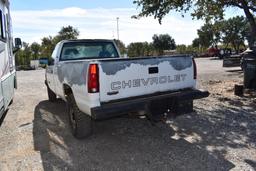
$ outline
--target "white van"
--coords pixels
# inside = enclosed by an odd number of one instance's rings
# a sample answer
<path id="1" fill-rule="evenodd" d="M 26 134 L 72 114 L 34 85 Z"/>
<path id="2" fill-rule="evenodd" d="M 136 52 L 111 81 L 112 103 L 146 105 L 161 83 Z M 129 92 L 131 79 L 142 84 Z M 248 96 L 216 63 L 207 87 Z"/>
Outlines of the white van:
<path id="1" fill-rule="evenodd" d="M 12 28 L 11 21 L 9 6 L 9 0 L 0 0 L 0 118 L 1 118 L 3 114 L 7 109 L 9 105 L 12 101 L 14 94 L 14 88 L 16 88 L 17 87 L 16 82 L 16 78 L 15 63 L 14 54 L 21 46 L 21 40 L 18 38 L 15 39 L 15 46 L 13 46 Z"/>

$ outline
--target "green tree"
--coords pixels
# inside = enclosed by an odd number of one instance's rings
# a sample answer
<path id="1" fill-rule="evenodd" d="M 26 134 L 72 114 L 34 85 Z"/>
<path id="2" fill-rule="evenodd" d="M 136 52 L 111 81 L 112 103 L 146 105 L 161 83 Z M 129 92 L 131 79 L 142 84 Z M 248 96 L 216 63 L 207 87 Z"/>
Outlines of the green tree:
<path id="1" fill-rule="evenodd" d="M 35 42 L 33 43 L 32 43 L 30 47 L 32 55 L 32 58 L 35 60 L 39 58 L 40 48 L 41 48 L 40 44 L 39 44 Z"/>
<path id="2" fill-rule="evenodd" d="M 195 18 L 199 19 L 203 19 L 208 22 L 212 20 L 218 20 L 223 19 L 226 8 L 238 8 L 243 10 L 247 19 L 250 24 L 251 30 L 251 38 L 249 42 L 251 46 L 254 40 L 255 42 L 256 34 L 256 21 L 254 18 L 254 13 L 256 13 L 256 0 L 171 0 L 167 1 L 151 0 L 133 0 L 134 3 L 141 7 L 141 11 L 138 15 L 132 17 L 137 18 L 146 16 L 153 16 L 161 22 L 164 16 L 165 16 L 171 11 L 175 11 L 179 12 L 183 15 L 187 12 L 191 12 L 191 15 Z"/>
<path id="3" fill-rule="evenodd" d="M 48 59 L 51 55 L 53 51 L 56 44 L 51 36 L 47 37 L 42 38 L 41 48 L 40 52 L 41 50 L 41 57 L 48 57 Z"/>
<path id="4" fill-rule="evenodd" d="M 31 49 L 28 43 L 24 42 L 22 42 L 23 48 L 17 52 L 15 56 L 15 60 L 17 65 L 29 65 L 30 63 L 31 57 L 32 59 L 32 54 Z"/>
<path id="5" fill-rule="evenodd" d="M 25 57 L 24 58 L 24 64 L 26 65 L 30 65 L 30 61 L 32 57 L 32 54 L 31 49 L 28 43 L 23 42 L 24 52 Z"/>
<path id="6" fill-rule="evenodd" d="M 192 42 L 192 46 L 195 48 L 201 47 L 200 46 L 200 39 L 199 38 L 195 38 Z"/>
<path id="7" fill-rule="evenodd" d="M 236 51 L 238 54 L 241 45 L 245 47 L 244 43 L 246 39 L 246 35 L 248 31 L 249 27 L 248 29 L 247 21 L 244 17 L 240 16 L 236 16 L 238 17 L 231 18 L 227 20 L 225 20 L 220 23 L 221 25 L 222 42 L 226 45 L 226 48 L 230 43 Z"/>
<path id="8" fill-rule="evenodd" d="M 73 39 L 77 39 L 79 35 L 79 31 L 71 26 L 66 26 L 68 27 L 62 27 L 61 29 L 56 36 L 52 37 L 53 36 L 43 37 L 41 40 L 41 44 L 39 44 L 35 42 L 30 45 L 28 43 L 24 42 L 23 43 L 23 48 L 19 51 L 17 53 L 15 57 L 16 63 L 18 65 L 29 65 L 31 59 L 37 59 L 40 57 L 50 57 L 57 43 L 62 40 Z"/>
<path id="9" fill-rule="evenodd" d="M 60 31 L 59 31 L 57 36 L 55 37 L 54 38 L 55 43 L 54 41 L 55 45 L 56 44 L 61 41 L 63 40 L 76 39 L 77 39 L 79 35 L 79 31 L 75 28 L 74 27 L 69 25 L 70 26 L 64 27 L 62 27 Z"/>
<path id="10" fill-rule="evenodd" d="M 42 38 L 41 51 L 41 56 L 44 57 L 50 57 L 57 43 L 63 40 L 76 39 L 77 39 L 79 35 L 79 31 L 73 27 L 72 26 L 68 26 L 66 27 L 62 27 L 61 29 L 56 36 L 52 37 L 52 36 Z"/>
<path id="11" fill-rule="evenodd" d="M 15 55 L 15 62 L 17 66 L 23 65 L 24 61 L 24 54 L 23 56 L 24 52 L 23 49 L 20 49 Z"/>
<path id="12" fill-rule="evenodd" d="M 153 56 L 155 53 L 154 47 L 152 41 L 151 43 L 145 42 L 144 45 L 145 52 L 145 56 Z"/>
<path id="13" fill-rule="evenodd" d="M 187 48 L 187 52 L 192 52 L 197 51 L 195 49 L 192 45 L 188 45 Z"/>
<path id="14" fill-rule="evenodd" d="M 149 56 L 153 55 L 153 51 L 152 44 L 150 44 L 147 42 L 133 42 L 135 43 L 130 43 L 127 48 L 128 50 L 128 56 L 130 57 L 134 57 Z"/>
<path id="15" fill-rule="evenodd" d="M 121 41 L 119 40 L 114 39 L 115 43 L 119 49 L 119 50 L 122 55 L 127 53 L 126 50 L 125 44 Z"/>
<path id="16" fill-rule="evenodd" d="M 217 45 L 219 42 L 221 38 L 220 35 L 219 27 L 216 27 L 218 26 L 213 24 L 207 23 L 201 27 L 197 32 L 198 32 L 199 40 L 197 41 L 199 41 L 201 46 L 207 48 L 210 46 L 217 46 Z"/>
<path id="17" fill-rule="evenodd" d="M 182 44 L 181 45 L 177 45 L 176 50 L 179 54 L 187 53 L 186 52 L 187 48 L 186 45 Z"/>
<path id="18" fill-rule="evenodd" d="M 156 35 L 156 34 L 152 37 L 153 41 L 153 45 L 155 49 L 158 53 L 158 55 L 163 55 L 164 50 L 172 50 L 176 48 L 176 44 L 174 39 L 168 34 L 164 34 Z"/>

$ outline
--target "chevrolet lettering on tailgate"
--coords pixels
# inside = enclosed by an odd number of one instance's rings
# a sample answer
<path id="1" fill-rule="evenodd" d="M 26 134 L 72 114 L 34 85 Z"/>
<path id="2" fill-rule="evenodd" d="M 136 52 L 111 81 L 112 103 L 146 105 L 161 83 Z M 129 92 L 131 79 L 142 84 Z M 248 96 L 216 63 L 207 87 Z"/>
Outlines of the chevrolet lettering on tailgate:
<path id="1" fill-rule="evenodd" d="M 185 81 L 187 74 L 177 74 L 179 75 L 169 76 L 152 77 L 145 79 L 137 79 L 125 81 L 121 81 L 113 82 L 111 84 L 111 89 L 114 90 L 126 89 L 127 88 L 146 86 L 150 86 L 154 85 L 163 84 L 171 83 Z"/>

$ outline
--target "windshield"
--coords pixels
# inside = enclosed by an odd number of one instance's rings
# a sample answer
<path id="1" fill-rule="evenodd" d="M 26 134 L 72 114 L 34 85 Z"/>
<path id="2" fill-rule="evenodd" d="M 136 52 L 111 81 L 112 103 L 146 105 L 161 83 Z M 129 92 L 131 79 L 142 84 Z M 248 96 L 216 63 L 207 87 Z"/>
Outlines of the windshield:
<path id="1" fill-rule="evenodd" d="M 111 42 L 71 42 L 63 44 L 63 47 L 60 60 L 74 60 L 94 58 L 114 58 L 119 57 L 116 49 L 113 43 Z"/>

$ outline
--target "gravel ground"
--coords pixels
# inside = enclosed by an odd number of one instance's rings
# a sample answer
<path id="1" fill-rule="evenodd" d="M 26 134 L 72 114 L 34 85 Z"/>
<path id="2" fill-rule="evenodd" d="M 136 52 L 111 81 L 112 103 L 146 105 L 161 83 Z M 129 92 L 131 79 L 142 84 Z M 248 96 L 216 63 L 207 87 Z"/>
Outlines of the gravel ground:
<path id="1" fill-rule="evenodd" d="M 18 72 L 18 80 L 19 88 L 16 92 L 15 99 L 1 125 L 0 130 L 0 170 L 97 170 L 204 170 L 256 170 L 256 115 L 255 108 L 256 96 L 248 94 L 244 97 L 237 97 L 233 95 L 233 84 L 242 82 L 242 74 L 237 68 L 223 69 L 220 60 L 198 59 L 199 81 L 199 87 L 207 89 L 211 92 L 210 97 L 195 102 L 195 112 L 178 117 L 165 123 L 159 123 L 154 126 L 145 119 L 126 116 L 96 123 L 94 135 L 86 140 L 77 140 L 71 135 L 69 127 L 66 107 L 64 102 L 60 100 L 53 104 L 47 101 L 46 89 L 44 85 L 44 70 L 35 71 Z"/>

